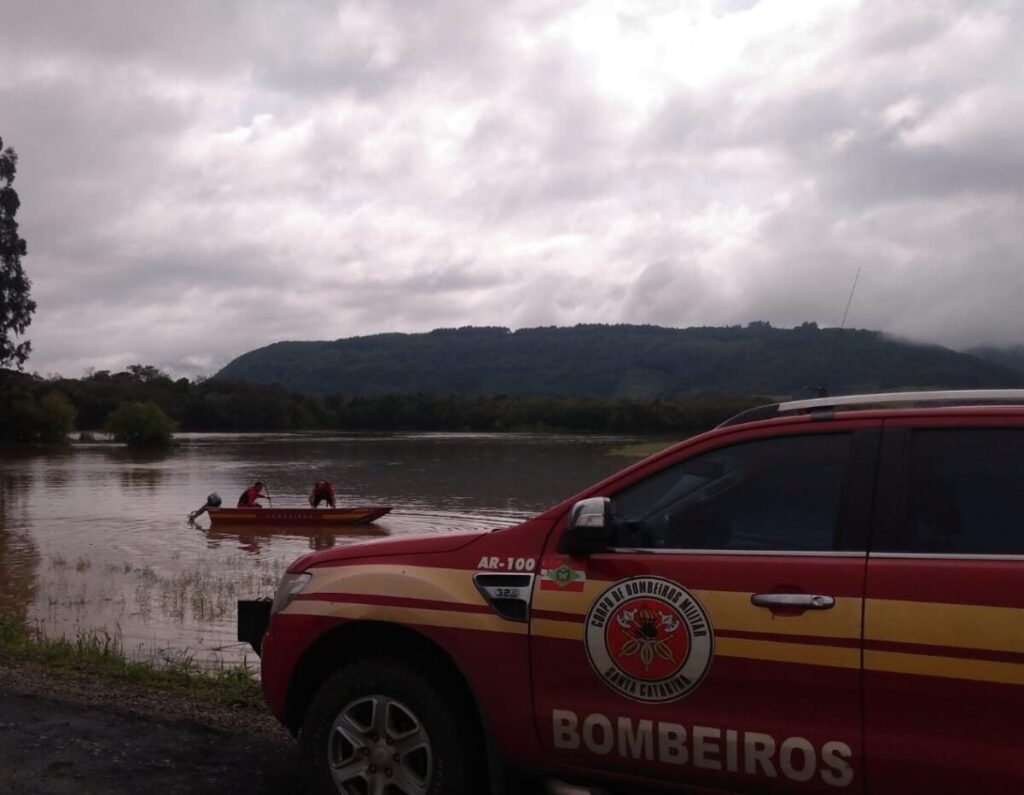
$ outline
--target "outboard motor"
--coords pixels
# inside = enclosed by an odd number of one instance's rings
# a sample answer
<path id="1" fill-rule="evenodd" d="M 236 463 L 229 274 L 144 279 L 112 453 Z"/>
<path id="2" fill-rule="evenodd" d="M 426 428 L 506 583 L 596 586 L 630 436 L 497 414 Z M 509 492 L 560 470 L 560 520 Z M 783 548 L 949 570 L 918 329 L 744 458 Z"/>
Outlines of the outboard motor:
<path id="1" fill-rule="evenodd" d="M 189 514 L 188 519 L 191 522 L 201 514 L 211 509 L 219 508 L 223 502 L 217 493 L 211 493 L 207 498 L 205 504 L 198 509 Z"/>

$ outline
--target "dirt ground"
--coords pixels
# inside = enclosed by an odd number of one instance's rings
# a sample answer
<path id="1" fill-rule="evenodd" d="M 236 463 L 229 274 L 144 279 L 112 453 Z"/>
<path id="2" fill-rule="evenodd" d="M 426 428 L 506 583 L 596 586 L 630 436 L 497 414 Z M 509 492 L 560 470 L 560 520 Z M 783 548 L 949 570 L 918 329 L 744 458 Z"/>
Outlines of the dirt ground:
<path id="1" fill-rule="evenodd" d="M 306 791 L 298 744 L 271 715 L 218 708 L 180 696 L 94 678 L 49 677 L 44 670 L 7 667 L 0 663 L 0 792 L 9 795 L 193 795 L 244 793 L 248 795 L 303 795 Z M 540 795 L 537 786 L 511 785 L 509 795 Z"/>
<path id="2" fill-rule="evenodd" d="M 304 790 L 297 744 L 270 716 L 252 715 L 190 703 L 185 698 L 84 679 L 50 679 L 41 672 L 0 668 L 0 792 L 22 795 L 165 793 L 169 795 L 244 793 L 275 795 L 297 795 Z"/>

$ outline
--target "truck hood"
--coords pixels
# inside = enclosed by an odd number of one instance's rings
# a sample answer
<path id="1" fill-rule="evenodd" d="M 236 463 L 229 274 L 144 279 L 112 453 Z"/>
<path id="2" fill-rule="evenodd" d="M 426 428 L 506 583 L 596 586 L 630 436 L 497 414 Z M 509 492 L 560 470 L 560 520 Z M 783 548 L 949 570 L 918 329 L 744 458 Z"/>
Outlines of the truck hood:
<path id="1" fill-rule="evenodd" d="M 293 562 L 288 568 L 288 573 L 297 573 L 325 563 L 374 557 L 390 557 L 399 555 L 414 554 L 419 555 L 454 551 L 463 548 L 483 536 L 487 535 L 487 531 L 438 534 L 402 535 L 383 539 L 361 542 L 307 554 Z"/>

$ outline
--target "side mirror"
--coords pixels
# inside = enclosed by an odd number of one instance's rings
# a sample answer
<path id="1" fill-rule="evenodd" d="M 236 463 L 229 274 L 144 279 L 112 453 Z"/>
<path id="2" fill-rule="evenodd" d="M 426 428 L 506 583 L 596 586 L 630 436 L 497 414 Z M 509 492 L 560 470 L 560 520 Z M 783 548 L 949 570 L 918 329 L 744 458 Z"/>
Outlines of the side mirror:
<path id="1" fill-rule="evenodd" d="M 559 544 L 559 552 L 572 555 L 587 555 L 613 547 L 616 539 L 615 524 L 612 517 L 610 500 L 606 497 L 595 497 L 579 501 L 571 509 L 568 522 Z"/>

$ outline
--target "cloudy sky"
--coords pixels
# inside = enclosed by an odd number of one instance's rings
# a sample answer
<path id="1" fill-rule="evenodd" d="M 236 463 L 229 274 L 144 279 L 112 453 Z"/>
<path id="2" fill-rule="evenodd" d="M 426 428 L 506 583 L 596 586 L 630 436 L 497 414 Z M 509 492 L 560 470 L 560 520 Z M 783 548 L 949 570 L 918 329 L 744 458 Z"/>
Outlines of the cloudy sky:
<path id="1" fill-rule="evenodd" d="M 861 273 L 847 324 L 955 346 L 1024 341 L 1024 3 L 998 0 L 733 0 L 294 2 L 181 2 L 0 0 L 0 136 L 19 153 L 20 225 L 38 308 L 29 335 L 34 347 L 28 370 L 77 376 L 87 369 L 149 362 L 178 375 L 208 374 L 245 351 L 282 339 L 321 339 L 467 325 L 539 326 L 596 322 L 688 325 L 839 323 L 855 276 Z"/>

